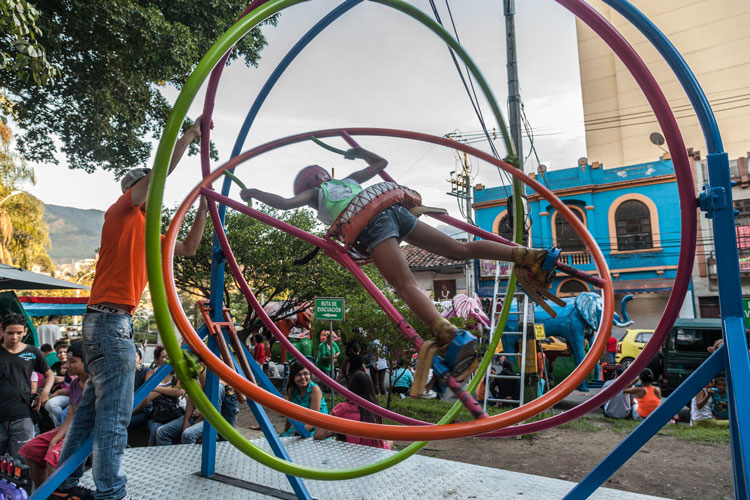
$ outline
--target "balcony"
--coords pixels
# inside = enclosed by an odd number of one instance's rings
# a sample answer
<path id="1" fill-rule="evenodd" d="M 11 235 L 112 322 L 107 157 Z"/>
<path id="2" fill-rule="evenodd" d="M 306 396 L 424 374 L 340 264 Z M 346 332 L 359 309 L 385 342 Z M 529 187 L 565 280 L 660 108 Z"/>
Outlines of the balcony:
<path id="1" fill-rule="evenodd" d="M 591 264 L 591 255 L 587 252 L 571 252 L 567 253 L 565 252 L 560 255 L 558 260 L 566 264 L 573 266 L 578 266 Z"/>

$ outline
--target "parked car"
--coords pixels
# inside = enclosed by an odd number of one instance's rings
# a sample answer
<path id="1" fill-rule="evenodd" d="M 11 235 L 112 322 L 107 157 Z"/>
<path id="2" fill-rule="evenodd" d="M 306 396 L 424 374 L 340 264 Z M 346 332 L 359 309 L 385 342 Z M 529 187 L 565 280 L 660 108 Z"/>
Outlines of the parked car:
<path id="1" fill-rule="evenodd" d="M 682 319 L 677 319 L 671 330 L 663 348 L 664 358 L 664 363 L 662 383 L 662 394 L 666 396 L 674 390 L 697 369 L 704 360 L 708 358 L 710 354 L 707 350 L 714 342 L 722 337 L 722 325 L 720 319 L 703 318 L 699 319 Z"/>
<path id="2" fill-rule="evenodd" d="M 628 329 L 617 345 L 617 352 L 615 358 L 616 363 L 628 366 L 640 353 L 648 341 L 652 337 L 654 330 L 644 329 Z"/>

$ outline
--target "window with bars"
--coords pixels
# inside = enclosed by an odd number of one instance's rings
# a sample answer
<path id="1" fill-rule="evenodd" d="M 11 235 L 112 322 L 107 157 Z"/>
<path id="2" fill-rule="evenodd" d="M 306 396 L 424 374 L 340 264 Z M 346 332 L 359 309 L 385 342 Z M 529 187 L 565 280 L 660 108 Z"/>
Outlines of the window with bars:
<path id="1" fill-rule="evenodd" d="M 585 251 L 586 249 L 585 245 L 568 221 L 559 213 L 555 219 L 556 239 L 556 246 L 560 248 L 564 252 L 578 252 Z M 578 210 L 572 209 L 572 211 L 581 222 L 585 224 L 583 216 Z"/>
<path id="2" fill-rule="evenodd" d="M 561 296 L 575 296 L 582 292 L 590 291 L 589 290 L 588 286 L 584 283 L 578 280 L 568 280 L 563 283 L 560 287 L 558 293 Z"/>
<path id="3" fill-rule="evenodd" d="M 622 251 L 648 249 L 653 247 L 653 238 L 651 224 L 650 211 L 646 204 L 637 200 L 628 200 L 621 204 L 617 209 L 615 213 L 615 220 L 618 250 Z"/>

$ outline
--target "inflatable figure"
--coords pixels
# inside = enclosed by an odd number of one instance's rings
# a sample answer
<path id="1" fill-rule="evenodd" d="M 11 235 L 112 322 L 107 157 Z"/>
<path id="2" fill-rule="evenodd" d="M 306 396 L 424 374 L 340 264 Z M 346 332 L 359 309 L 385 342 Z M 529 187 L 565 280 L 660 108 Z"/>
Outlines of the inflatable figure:
<path id="1" fill-rule="evenodd" d="M 567 341 L 577 366 L 584 357 L 584 338 L 591 337 L 598 328 L 602 310 L 602 300 L 598 294 L 591 292 L 582 292 L 578 296 L 561 299 L 567 304 L 563 307 L 552 305 L 557 314 L 553 319 L 545 310 L 538 306 L 534 307 L 535 324 L 544 324 L 545 336 L 561 336 Z M 621 315 L 614 314 L 613 325 L 624 329 L 634 323 L 627 316 L 626 307 L 627 302 L 633 299 L 633 295 L 628 295 L 623 298 L 621 305 Z M 506 331 L 519 331 L 518 315 L 511 314 L 518 310 L 515 302 L 511 307 L 511 313 L 506 325 Z M 503 339 L 506 352 L 517 352 L 519 335 L 506 335 Z M 579 387 L 580 390 L 589 391 L 585 379 Z"/>

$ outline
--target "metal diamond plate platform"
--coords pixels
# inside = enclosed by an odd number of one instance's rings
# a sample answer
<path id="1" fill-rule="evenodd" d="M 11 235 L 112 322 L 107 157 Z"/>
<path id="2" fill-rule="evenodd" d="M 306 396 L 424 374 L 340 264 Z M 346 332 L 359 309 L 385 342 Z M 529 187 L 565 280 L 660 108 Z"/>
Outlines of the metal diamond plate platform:
<path id="1" fill-rule="evenodd" d="M 358 479 L 332 482 L 308 480 L 304 481 L 313 498 L 321 500 L 412 499 L 513 499 L 556 500 L 561 498 L 575 486 L 572 482 L 433 458 L 417 455 L 385 471 Z M 173 500 L 219 498 L 223 500 L 295 498 L 285 476 L 255 462 L 226 442 L 217 443 L 216 466 L 217 480 L 199 477 L 201 446 L 196 444 L 126 449 L 123 466 L 128 477 L 128 496 L 134 500 Z M 294 462 L 318 468 L 346 468 L 373 462 L 395 452 L 329 440 L 316 442 L 311 439 L 283 438 L 282 442 Z M 600 487 L 590 498 L 602 500 L 645 500 L 661 498 Z M 93 487 L 90 471 L 83 476 L 82 484 Z M 252 442 L 270 452 L 265 439 Z"/>

